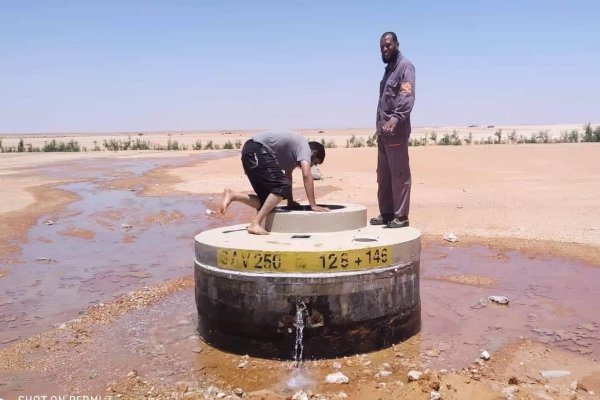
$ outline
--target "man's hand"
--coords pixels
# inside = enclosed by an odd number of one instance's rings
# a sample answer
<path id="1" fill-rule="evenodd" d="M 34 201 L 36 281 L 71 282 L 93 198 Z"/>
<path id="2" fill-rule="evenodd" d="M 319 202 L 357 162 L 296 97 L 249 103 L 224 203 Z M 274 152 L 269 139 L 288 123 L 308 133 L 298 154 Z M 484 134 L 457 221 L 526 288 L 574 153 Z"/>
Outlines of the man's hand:
<path id="1" fill-rule="evenodd" d="M 326 207 L 322 207 L 315 204 L 316 205 L 311 205 L 311 211 L 318 212 L 329 212 L 330 210 L 330 209 Z"/>
<path id="2" fill-rule="evenodd" d="M 393 133 L 398 122 L 398 119 L 395 117 L 391 117 L 382 127 L 382 133 L 385 135 L 390 135 Z"/>

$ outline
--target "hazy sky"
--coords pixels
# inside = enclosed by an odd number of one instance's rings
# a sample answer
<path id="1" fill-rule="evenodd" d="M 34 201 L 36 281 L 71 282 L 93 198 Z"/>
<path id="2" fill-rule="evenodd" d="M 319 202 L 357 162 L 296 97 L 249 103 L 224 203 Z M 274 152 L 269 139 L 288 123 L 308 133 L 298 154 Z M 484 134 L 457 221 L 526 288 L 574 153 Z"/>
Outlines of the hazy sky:
<path id="1" fill-rule="evenodd" d="M 6 0 L 0 2 L 0 132 L 59 132 L 216 129 L 373 127 L 380 80 L 384 69 L 379 52 L 380 33 L 391 29 L 398 34 L 401 51 L 416 65 L 416 102 L 412 118 L 414 126 L 486 124 L 579 123 L 600 121 L 600 1 L 456 1 L 341 1 L 118 0 L 38 0 Z"/>

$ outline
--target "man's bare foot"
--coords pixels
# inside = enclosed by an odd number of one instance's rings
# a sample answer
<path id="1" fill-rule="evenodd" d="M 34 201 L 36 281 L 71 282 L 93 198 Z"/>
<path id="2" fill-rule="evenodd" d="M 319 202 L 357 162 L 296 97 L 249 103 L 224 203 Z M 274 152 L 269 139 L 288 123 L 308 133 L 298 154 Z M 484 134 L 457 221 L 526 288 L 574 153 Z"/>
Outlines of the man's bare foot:
<path id="1" fill-rule="evenodd" d="M 258 224 L 254 223 L 250 223 L 250 224 L 247 228 L 248 233 L 252 234 L 261 235 L 267 235 L 270 233 L 264 229 Z"/>
<path id="2" fill-rule="evenodd" d="M 233 193 L 231 189 L 226 188 L 223 192 L 221 205 L 220 207 L 220 211 L 223 215 L 227 210 L 227 209 L 231 202 L 233 197 Z"/>

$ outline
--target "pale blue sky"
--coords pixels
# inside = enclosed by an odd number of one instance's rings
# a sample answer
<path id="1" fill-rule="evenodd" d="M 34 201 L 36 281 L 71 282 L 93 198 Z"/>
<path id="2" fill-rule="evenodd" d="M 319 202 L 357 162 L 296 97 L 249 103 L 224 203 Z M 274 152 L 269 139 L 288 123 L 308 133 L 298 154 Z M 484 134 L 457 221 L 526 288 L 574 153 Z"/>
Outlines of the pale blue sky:
<path id="1" fill-rule="evenodd" d="M 55 132 L 224 129 L 373 127 L 380 78 L 383 71 L 378 45 L 381 33 L 390 29 L 398 34 L 401 50 L 417 67 L 416 102 L 412 118 L 414 126 L 488 124 L 579 123 L 600 121 L 600 2 L 596 1 L 351 1 L 324 1 L 132 0 L 128 1 L 4 0 L 0 1 L 0 132 Z"/>

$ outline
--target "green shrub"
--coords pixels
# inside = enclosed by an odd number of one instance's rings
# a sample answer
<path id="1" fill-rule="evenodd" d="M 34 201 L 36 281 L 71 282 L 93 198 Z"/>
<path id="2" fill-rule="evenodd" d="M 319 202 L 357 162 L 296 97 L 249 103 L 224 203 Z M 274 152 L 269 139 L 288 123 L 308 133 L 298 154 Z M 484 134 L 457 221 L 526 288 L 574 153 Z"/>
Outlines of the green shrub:
<path id="1" fill-rule="evenodd" d="M 76 141 L 72 139 L 67 143 L 55 141 L 57 139 L 53 139 L 49 142 L 45 142 L 44 146 L 42 147 L 41 151 L 46 152 L 78 152 L 82 150 L 79 145 Z"/>
<path id="2" fill-rule="evenodd" d="M 458 133 L 455 129 L 450 137 L 450 144 L 455 146 L 460 145 L 462 145 L 462 141 L 458 135 Z"/>
<path id="3" fill-rule="evenodd" d="M 175 140 L 173 140 L 169 139 L 167 145 L 167 150 L 180 150 L 180 148 L 178 142 Z"/>
<path id="4" fill-rule="evenodd" d="M 355 135 L 353 134 L 350 139 L 349 138 L 346 142 L 346 147 L 348 148 L 352 148 L 365 147 L 365 141 L 363 137 L 361 137 L 357 139 Z"/>
<path id="5" fill-rule="evenodd" d="M 141 140 L 140 138 L 136 138 L 131 144 L 131 150 L 149 150 L 150 148 L 150 142 L 146 140 Z"/>
<path id="6" fill-rule="evenodd" d="M 429 135 L 432 142 L 436 145 L 438 144 L 438 136 L 436 132 L 431 132 Z"/>
<path id="7" fill-rule="evenodd" d="M 552 141 L 551 136 L 550 138 L 549 130 L 544 130 L 546 131 L 539 131 L 536 137 L 536 142 L 539 143 L 551 143 Z"/>
<path id="8" fill-rule="evenodd" d="M 438 144 L 443 146 L 448 145 L 450 145 L 450 134 L 447 133 L 443 135 L 441 139 L 440 139 Z"/>
<path id="9" fill-rule="evenodd" d="M 468 145 L 472 144 L 473 142 L 473 137 L 472 132 L 469 132 L 469 133 L 468 137 L 464 139 L 465 143 Z"/>
<path id="10" fill-rule="evenodd" d="M 374 134 L 367 139 L 366 143 L 367 147 L 376 147 L 377 145 L 377 141 L 376 134 Z"/>
<path id="11" fill-rule="evenodd" d="M 495 136 L 497 137 L 497 141 L 496 142 L 497 144 L 501 144 L 502 142 L 502 129 L 500 129 L 495 132 Z"/>
<path id="12" fill-rule="evenodd" d="M 322 137 L 320 143 L 322 144 L 324 148 L 336 148 L 337 146 L 334 140 L 327 141 L 323 138 Z"/>
<path id="13" fill-rule="evenodd" d="M 593 132 L 593 136 L 594 142 L 600 142 L 600 126 L 596 126 L 596 127 Z"/>
<path id="14" fill-rule="evenodd" d="M 579 142 L 580 135 L 578 131 L 579 130 L 572 130 L 568 136 L 569 142 Z"/>

